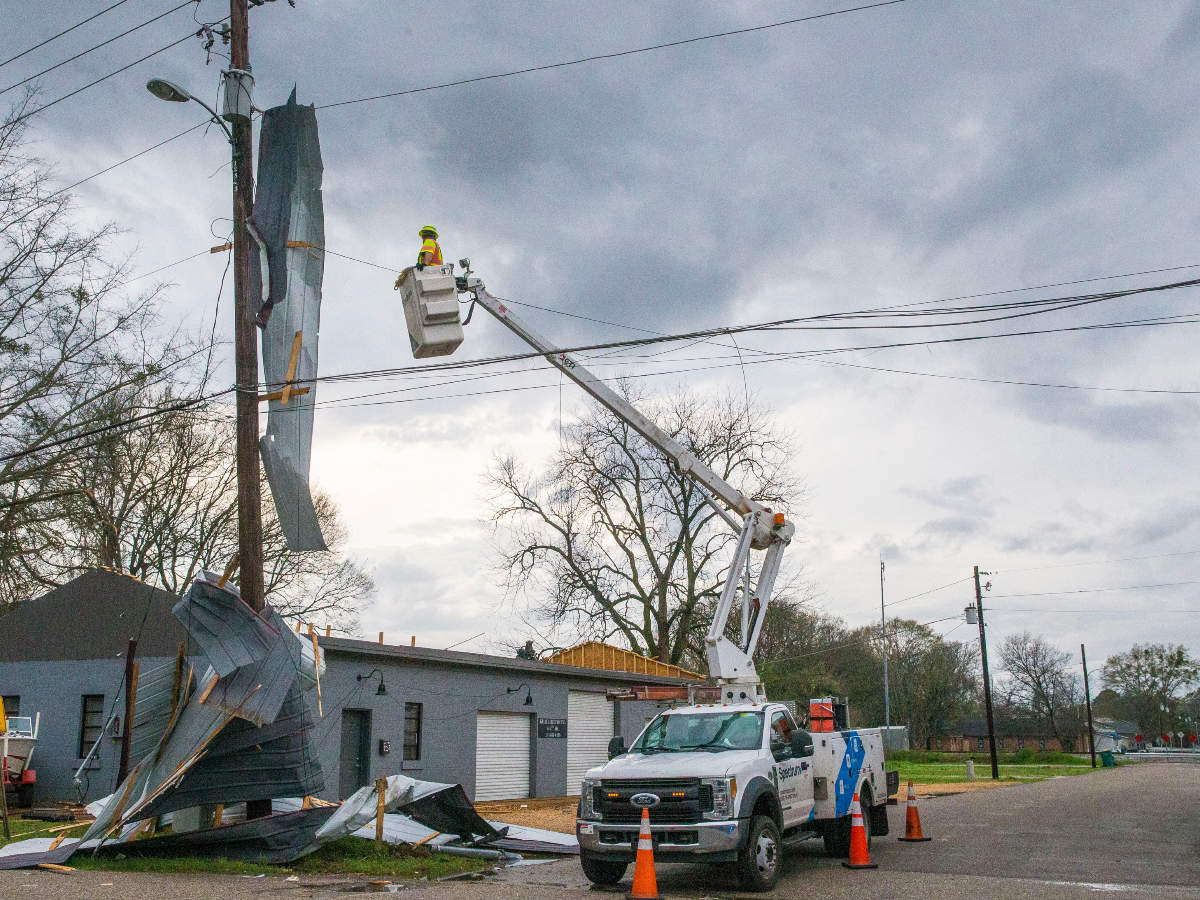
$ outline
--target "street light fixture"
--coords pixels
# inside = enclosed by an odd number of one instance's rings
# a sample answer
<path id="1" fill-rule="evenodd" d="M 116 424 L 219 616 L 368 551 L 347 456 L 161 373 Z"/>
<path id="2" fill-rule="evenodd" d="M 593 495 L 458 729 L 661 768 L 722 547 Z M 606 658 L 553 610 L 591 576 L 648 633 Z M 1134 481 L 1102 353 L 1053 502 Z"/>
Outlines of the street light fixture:
<path id="1" fill-rule="evenodd" d="M 148 91 L 158 98 L 165 101 L 186 103 L 190 100 L 196 102 L 207 110 L 212 120 L 221 126 L 228 138 L 232 141 L 232 134 L 228 126 L 210 106 L 178 85 L 165 79 L 153 78 L 147 82 L 146 87 Z"/>

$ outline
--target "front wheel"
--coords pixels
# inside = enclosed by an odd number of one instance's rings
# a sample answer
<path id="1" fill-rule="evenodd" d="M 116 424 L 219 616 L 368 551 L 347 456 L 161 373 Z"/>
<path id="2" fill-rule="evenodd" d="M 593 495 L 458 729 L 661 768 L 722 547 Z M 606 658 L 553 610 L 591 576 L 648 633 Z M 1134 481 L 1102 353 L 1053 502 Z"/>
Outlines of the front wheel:
<path id="1" fill-rule="evenodd" d="M 588 880 L 595 884 L 608 886 L 618 883 L 625 874 L 628 863 L 590 854 L 581 850 L 580 855 L 580 860 L 583 871 Z"/>
<path id="2" fill-rule="evenodd" d="M 764 892 L 772 889 L 777 883 L 781 858 L 781 849 L 779 829 L 771 818 L 766 816 L 756 816 L 751 819 L 748 839 L 743 849 L 739 851 L 737 864 L 739 885 L 741 889 L 754 892 Z"/>

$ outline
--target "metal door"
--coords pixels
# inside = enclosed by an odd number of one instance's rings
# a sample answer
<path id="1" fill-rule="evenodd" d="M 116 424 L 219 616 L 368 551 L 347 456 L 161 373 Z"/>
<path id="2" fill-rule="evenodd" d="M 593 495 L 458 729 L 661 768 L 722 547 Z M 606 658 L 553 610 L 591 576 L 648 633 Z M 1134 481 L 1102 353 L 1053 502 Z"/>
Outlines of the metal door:
<path id="1" fill-rule="evenodd" d="M 531 717 L 524 714 L 479 711 L 477 715 L 477 745 L 474 801 L 526 798 L 530 796 L 531 770 Z"/>
<path id="2" fill-rule="evenodd" d="M 588 769 L 606 762 L 609 741 L 614 735 L 613 706 L 602 693 L 574 691 L 568 691 L 567 766 L 566 795 L 579 795 L 581 782 Z"/>
<path id="3" fill-rule="evenodd" d="M 339 799 L 346 799 L 359 788 L 370 782 L 370 750 L 371 714 L 368 710 L 347 709 L 342 711 L 339 783 Z"/>
<path id="4" fill-rule="evenodd" d="M 774 758 L 771 775 L 778 793 L 785 827 L 789 827 L 807 820 L 814 806 L 812 757 L 796 759 L 792 757 L 790 742 L 792 734 L 798 727 L 788 712 L 775 712 L 768 727 L 768 745 Z"/>

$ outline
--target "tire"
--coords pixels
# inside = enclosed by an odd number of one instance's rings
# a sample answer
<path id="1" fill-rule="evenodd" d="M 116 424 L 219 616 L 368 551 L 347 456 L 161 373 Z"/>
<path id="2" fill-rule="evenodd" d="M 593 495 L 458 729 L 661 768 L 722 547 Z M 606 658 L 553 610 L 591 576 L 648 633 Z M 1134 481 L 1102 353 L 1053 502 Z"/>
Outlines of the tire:
<path id="1" fill-rule="evenodd" d="M 618 883 L 625 873 L 629 863 L 594 855 L 584 851 L 580 851 L 580 861 L 584 874 L 593 884 L 608 886 Z"/>
<path id="2" fill-rule="evenodd" d="M 752 818 L 747 842 L 738 855 L 737 870 L 739 885 L 742 890 L 754 892 L 770 891 L 778 881 L 782 859 L 782 849 L 779 830 L 774 820 L 766 816 L 759 815 Z"/>
<path id="3" fill-rule="evenodd" d="M 849 858 L 852 817 L 847 815 L 826 824 L 823 834 L 826 853 L 831 857 L 838 858 Z M 864 824 L 866 833 L 868 848 L 871 846 L 872 830 L 869 813 L 873 799 L 869 788 L 864 786 L 860 795 L 860 805 L 864 811 Z"/>

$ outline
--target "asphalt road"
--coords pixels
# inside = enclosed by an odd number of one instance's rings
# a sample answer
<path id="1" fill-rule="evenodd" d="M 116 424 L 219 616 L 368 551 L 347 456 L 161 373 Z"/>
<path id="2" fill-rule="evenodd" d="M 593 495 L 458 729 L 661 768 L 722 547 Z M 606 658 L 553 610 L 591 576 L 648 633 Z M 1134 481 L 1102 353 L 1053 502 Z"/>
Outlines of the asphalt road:
<path id="1" fill-rule="evenodd" d="M 1200 897 L 1200 765 L 1145 763 L 1087 775 L 930 799 L 921 803 L 921 818 L 930 843 L 905 845 L 894 840 L 903 830 L 904 806 L 890 808 L 892 835 L 873 840 L 872 859 L 879 869 L 851 872 L 824 856 L 820 843 L 811 841 L 790 853 L 778 888 L 773 897 L 938 898 L 942 897 L 1067 898 L 1112 894 L 1137 897 Z M 299 879 L 146 875 L 94 872 L 57 873 L 0 871 L 0 897 L 27 897 L 231 900 L 257 898 L 343 897 L 382 890 L 364 879 L 337 877 Z M 479 880 L 403 885 L 407 897 L 452 900 L 507 898 L 534 900 L 578 896 L 624 896 L 629 880 L 612 890 L 594 888 L 584 879 L 575 859 L 510 869 Z M 743 897 L 725 867 L 660 865 L 657 878 L 663 897 L 714 898 Z"/>

